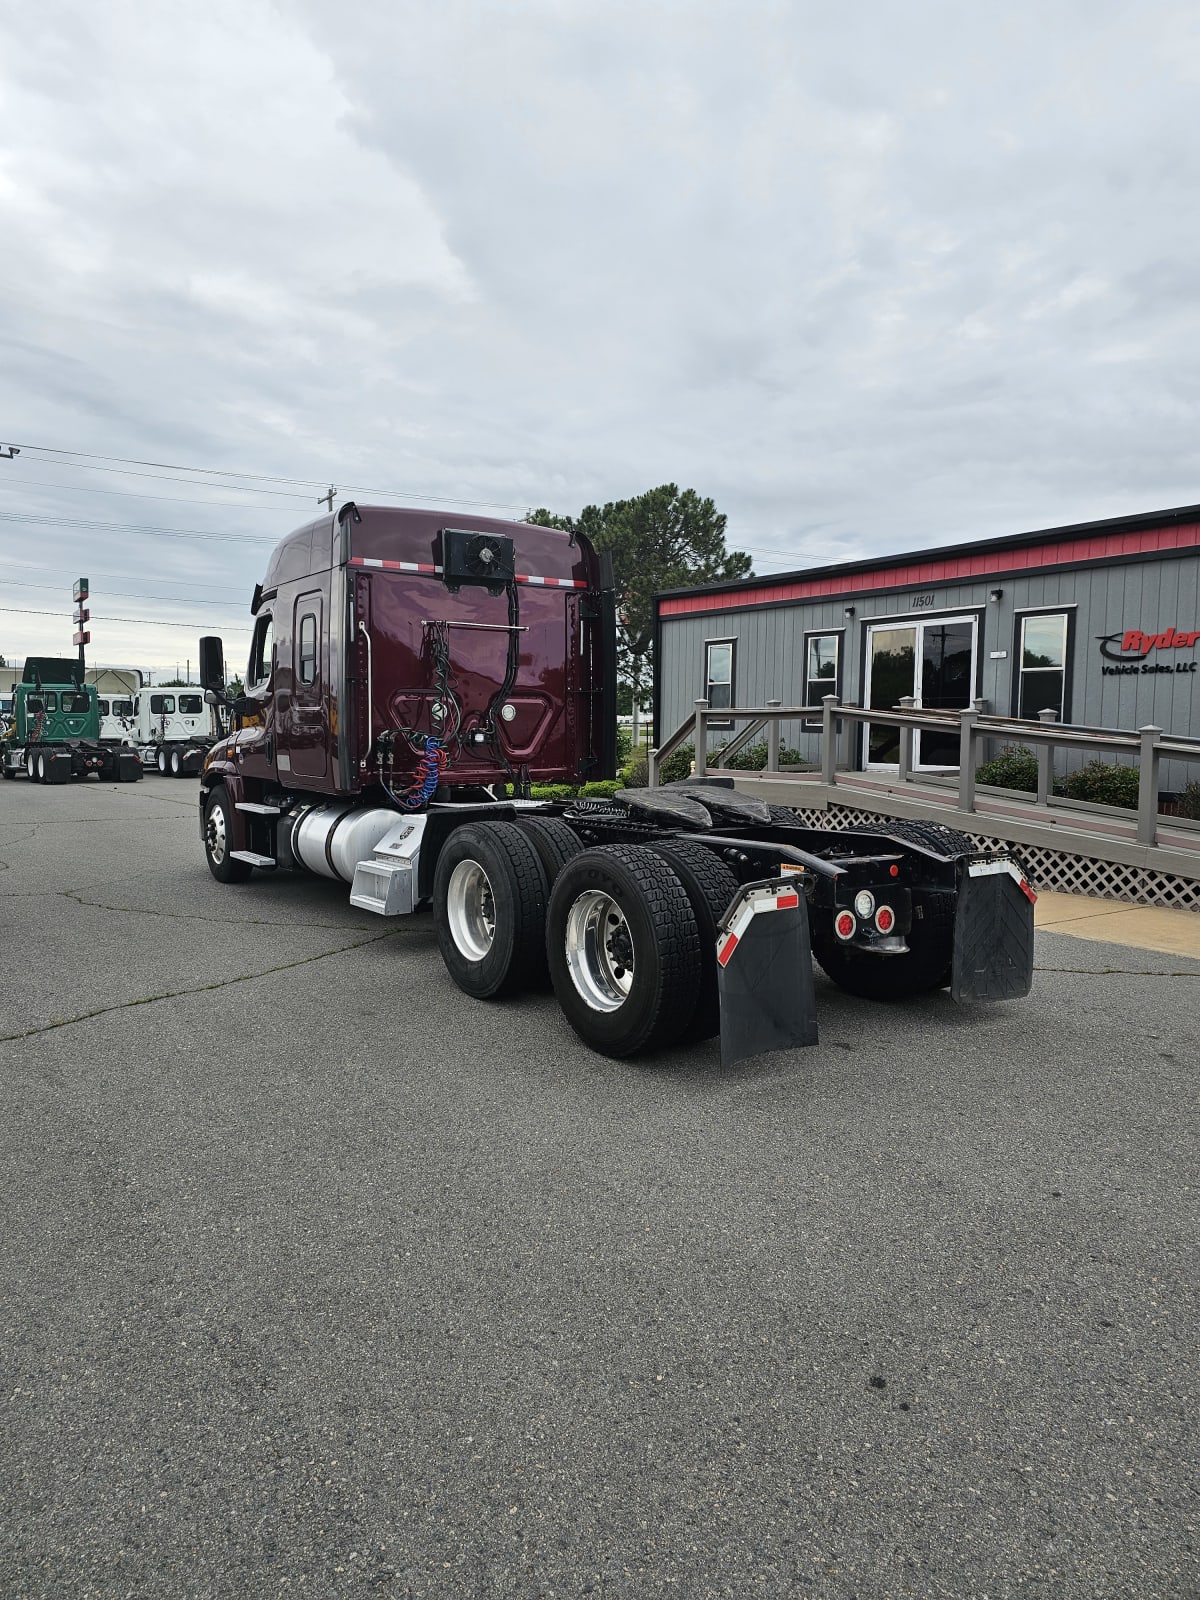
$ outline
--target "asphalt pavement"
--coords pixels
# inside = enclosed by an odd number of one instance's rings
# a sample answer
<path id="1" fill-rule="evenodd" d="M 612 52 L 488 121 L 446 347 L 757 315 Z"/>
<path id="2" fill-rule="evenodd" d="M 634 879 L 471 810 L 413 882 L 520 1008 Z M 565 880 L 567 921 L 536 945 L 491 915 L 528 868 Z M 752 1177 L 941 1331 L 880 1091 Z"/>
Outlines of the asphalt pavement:
<path id="1" fill-rule="evenodd" d="M 467 1001 L 445 976 L 428 916 L 388 923 L 351 909 L 341 886 L 285 874 L 227 888 L 210 879 L 198 838 L 195 783 L 149 778 L 135 786 L 0 784 L 0 1596 L 33 1597 L 619 1596 L 1159 1600 L 1200 1595 L 1197 1483 L 1197 1066 L 1200 1059 L 1200 960 L 1038 931 L 1036 989 L 1027 1001 L 958 1008 L 945 992 L 892 1008 L 854 1000 L 817 977 L 821 1045 L 721 1070 L 715 1043 L 632 1064 L 589 1055 L 543 993 L 496 1006 Z"/>

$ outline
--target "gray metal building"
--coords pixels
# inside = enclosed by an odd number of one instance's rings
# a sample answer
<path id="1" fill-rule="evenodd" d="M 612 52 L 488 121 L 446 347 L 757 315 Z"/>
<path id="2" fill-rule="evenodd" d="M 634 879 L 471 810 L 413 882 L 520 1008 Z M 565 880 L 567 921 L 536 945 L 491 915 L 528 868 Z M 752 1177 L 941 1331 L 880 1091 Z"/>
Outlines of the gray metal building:
<path id="1" fill-rule="evenodd" d="M 959 709 L 980 698 L 993 714 L 1035 718 L 1044 708 L 1075 725 L 1129 729 L 1155 724 L 1172 734 L 1200 737 L 1200 505 L 1046 530 L 997 539 L 656 595 L 655 734 L 660 742 L 689 716 L 698 697 L 720 705 L 814 705 L 832 691 L 845 704 L 894 707 L 907 694 L 920 706 Z M 898 733 L 869 725 L 855 741 L 851 766 L 884 771 L 898 763 Z M 914 770 L 944 771 L 957 766 L 957 740 L 927 732 L 915 736 Z M 785 728 L 785 742 L 813 761 L 818 753 L 814 734 L 798 722 Z"/>

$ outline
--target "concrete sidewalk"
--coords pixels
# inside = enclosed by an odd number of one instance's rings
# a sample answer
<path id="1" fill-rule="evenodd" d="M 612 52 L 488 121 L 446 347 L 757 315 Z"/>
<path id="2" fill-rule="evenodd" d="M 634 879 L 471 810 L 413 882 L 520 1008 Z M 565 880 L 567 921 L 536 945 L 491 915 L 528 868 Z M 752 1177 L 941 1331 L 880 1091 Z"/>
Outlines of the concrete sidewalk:
<path id="1" fill-rule="evenodd" d="M 1035 926 L 1048 932 L 1187 957 L 1200 960 L 1200 916 L 1190 911 L 1126 904 L 1097 898 L 1052 892 L 1039 892 L 1035 913 Z"/>

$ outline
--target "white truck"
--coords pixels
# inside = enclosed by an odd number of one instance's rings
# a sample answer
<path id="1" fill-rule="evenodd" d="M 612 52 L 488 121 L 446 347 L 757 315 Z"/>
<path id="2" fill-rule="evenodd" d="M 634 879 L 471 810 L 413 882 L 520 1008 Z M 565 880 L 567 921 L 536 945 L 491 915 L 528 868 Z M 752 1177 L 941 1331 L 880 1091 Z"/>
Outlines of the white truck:
<path id="1" fill-rule="evenodd" d="M 136 748 L 144 768 L 175 777 L 196 776 L 201 771 L 206 753 L 220 732 L 214 723 L 214 715 L 200 688 L 172 687 L 168 688 L 143 688 L 132 701 L 132 714 L 123 718 L 126 725 L 124 740 Z M 129 700 L 111 702 L 112 707 L 129 707 Z M 115 711 L 111 715 L 123 717 Z"/>

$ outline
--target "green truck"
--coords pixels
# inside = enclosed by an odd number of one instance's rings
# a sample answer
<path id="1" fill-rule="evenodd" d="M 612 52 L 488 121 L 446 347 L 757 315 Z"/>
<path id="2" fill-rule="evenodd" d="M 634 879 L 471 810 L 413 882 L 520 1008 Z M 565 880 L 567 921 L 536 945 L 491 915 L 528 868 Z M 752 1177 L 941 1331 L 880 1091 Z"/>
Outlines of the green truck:
<path id="1" fill-rule="evenodd" d="M 99 701 L 96 686 L 84 683 L 78 662 L 70 658 L 28 657 L 20 681 L 14 686 L 11 723 L 1 745 L 0 772 L 7 781 L 22 771 L 33 782 L 62 783 L 94 773 L 105 781 L 134 782 L 142 777 L 142 765 L 136 751 L 113 740 L 102 739 Z"/>

